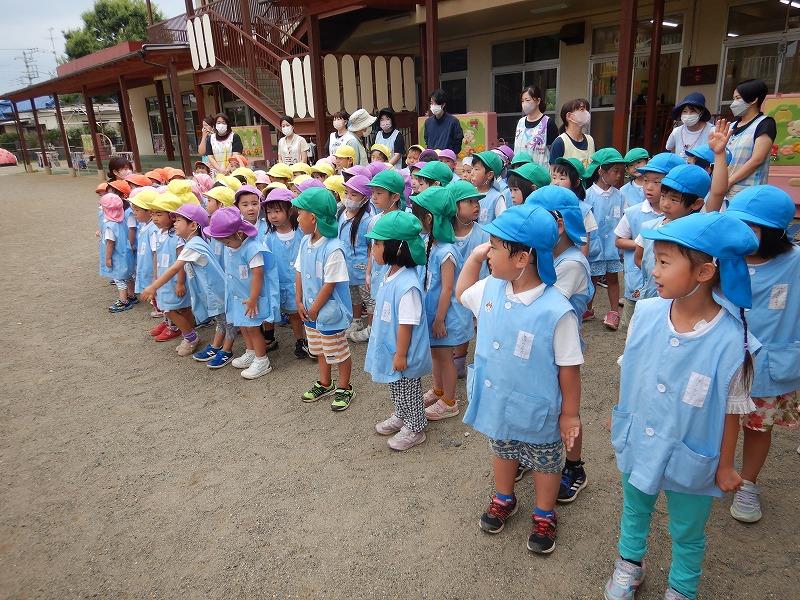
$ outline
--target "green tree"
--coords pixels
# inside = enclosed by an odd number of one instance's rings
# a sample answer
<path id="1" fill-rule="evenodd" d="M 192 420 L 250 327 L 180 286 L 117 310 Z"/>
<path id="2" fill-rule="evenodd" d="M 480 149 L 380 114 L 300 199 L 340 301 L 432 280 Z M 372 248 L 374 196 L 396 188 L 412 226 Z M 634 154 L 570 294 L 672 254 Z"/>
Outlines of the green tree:
<path id="1" fill-rule="evenodd" d="M 115 45 L 124 41 L 143 41 L 147 39 L 147 8 L 144 0 L 96 0 L 93 9 L 82 13 L 83 27 L 62 32 L 65 39 L 65 54 L 68 59 L 72 60 Z M 165 19 L 153 4 L 153 15 L 154 23 Z"/>

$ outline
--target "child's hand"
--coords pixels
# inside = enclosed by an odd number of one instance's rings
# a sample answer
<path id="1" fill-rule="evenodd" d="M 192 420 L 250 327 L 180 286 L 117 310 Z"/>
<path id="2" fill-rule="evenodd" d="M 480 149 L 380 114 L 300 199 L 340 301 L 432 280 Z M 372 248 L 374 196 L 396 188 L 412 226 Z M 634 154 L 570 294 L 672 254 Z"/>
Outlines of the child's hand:
<path id="1" fill-rule="evenodd" d="M 246 307 L 245 311 L 245 315 L 250 318 L 254 318 L 257 314 L 257 298 L 253 299 L 254 298 L 249 298 L 241 303 Z"/>
<path id="2" fill-rule="evenodd" d="M 445 323 L 443 319 L 435 319 L 433 323 L 433 332 L 434 338 L 442 338 L 447 335 L 447 331 Z"/>
<path id="3" fill-rule="evenodd" d="M 474 258 L 480 262 L 486 261 L 488 257 L 488 253 L 491 247 L 490 242 L 485 242 L 475 247 L 469 257 Z"/>
<path id="4" fill-rule="evenodd" d="M 725 119 L 720 118 L 716 122 L 714 130 L 709 134 L 708 141 L 709 146 L 715 154 L 723 154 L 732 134 L 732 125 L 728 123 Z"/>
<path id="5" fill-rule="evenodd" d="M 301 321 L 308 321 L 309 319 L 301 298 L 296 298 L 297 314 Z"/>
<path id="6" fill-rule="evenodd" d="M 96 230 L 95 235 L 96 238 L 99 238 L 100 236 L 100 231 L 98 230 Z"/>
<path id="7" fill-rule="evenodd" d="M 139 295 L 140 299 L 144 301 L 148 301 L 152 300 L 155 294 L 155 290 L 153 286 L 149 284 L 145 289 L 141 291 Z"/>
<path id="8" fill-rule="evenodd" d="M 186 291 L 185 284 L 179 281 L 177 283 L 176 281 L 176 286 L 175 290 L 178 297 L 182 297 L 185 295 Z"/>
<path id="9" fill-rule="evenodd" d="M 105 259 L 105 264 L 108 269 L 111 269 L 113 266 L 112 260 L 111 256 L 107 256 Z"/>
<path id="10" fill-rule="evenodd" d="M 367 273 L 366 280 L 364 285 L 366 289 L 367 292 L 371 292 L 370 275 L 368 271 Z M 369 269 L 366 270 L 369 271 Z"/>
<path id="11" fill-rule="evenodd" d="M 394 371 L 401 372 L 405 371 L 408 367 L 406 355 L 402 355 L 395 353 L 393 360 L 392 367 Z"/>
<path id="12" fill-rule="evenodd" d="M 579 435 L 581 430 L 581 422 L 578 416 L 561 415 L 559 419 L 559 425 L 561 437 L 567 451 L 569 451 L 573 448 L 575 441 Z"/>
<path id="13" fill-rule="evenodd" d="M 313 306 L 312 308 L 305 312 L 307 316 L 309 321 L 316 321 L 318 315 L 318 311 L 313 309 Z"/>
<path id="14" fill-rule="evenodd" d="M 738 472 L 732 467 L 718 467 L 716 474 L 716 484 L 724 493 L 737 491 L 742 485 L 743 481 Z"/>

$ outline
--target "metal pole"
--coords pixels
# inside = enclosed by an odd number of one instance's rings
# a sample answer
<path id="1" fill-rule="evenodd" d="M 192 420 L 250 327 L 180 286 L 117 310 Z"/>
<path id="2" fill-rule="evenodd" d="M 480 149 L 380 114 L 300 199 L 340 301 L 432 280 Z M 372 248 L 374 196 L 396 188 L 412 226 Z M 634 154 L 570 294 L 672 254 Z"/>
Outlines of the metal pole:
<path id="1" fill-rule="evenodd" d="M 102 158 L 100 152 L 100 147 L 98 137 L 98 131 L 91 97 L 85 85 L 82 89 L 87 114 L 87 118 L 91 135 L 96 166 L 100 180 L 105 180 L 106 178 L 103 168 Z"/>
<path id="2" fill-rule="evenodd" d="M 637 0 L 622 0 L 621 12 L 622 18 L 618 56 L 616 87 L 613 121 L 613 146 L 622 151 L 626 150 L 628 143 L 628 128 L 631 104 L 631 93 L 633 69 L 634 48 L 637 25 Z"/>
<path id="3" fill-rule="evenodd" d="M 33 170 L 30 161 L 27 143 L 25 139 L 25 132 L 17 107 L 16 102 L 12 100 L 13 113 L 17 127 L 24 168 L 25 168 L 26 172 L 32 172 Z"/>
<path id="4" fill-rule="evenodd" d="M 661 149 L 656 147 L 656 143 L 654 139 L 657 112 L 660 57 L 661 52 L 664 10 L 664 0 L 655 0 L 653 6 L 653 19 L 650 57 L 644 131 L 644 146 L 652 153 Z"/>
<path id="5" fill-rule="evenodd" d="M 42 155 L 42 163 L 47 173 L 52 175 L 52 169 L 48 160 L 47 149 L 45 146 L 44 141 L 38 118 L 38 114 L 35 105 L 35 98 L 32 97 L 30 100 L 32 112 L 38 140 L 39 142 Z"/>
<path id="6" fill-rule="evenodd" d="M 123 76 L 119 75 L 120 102 L 123 121 L 126 126 L 127 141 L 129 148 L 133 155 L 134 161 L 134 167 L 137 172 L 141 172 L 142 168 L 137 139 L 131 109 L 128 88 Z"/>
<path id="7" fill-rule="evenodd" d="M 184 118 L 176 61 L 172 59 L 169 64 L 169 68 L 170 90 L 172 99 L 174 115 L 178 131 L 179 141 L 183 171 L 188 175 L 191 174 L 191 166 L 186 125 Z"/>
<path id="8" fill-rule="evenodd" d="M 164 89 L 162 80 L 157 79 L 154 84 L 155 86 L 159 108 L 160 117 L 162 124 L 167 161 L 174 161 L 174 147 L 171 134 L 166 106 Z"/>
<path id="9" fill-rule="evenodd" d="M 53 94 L 56 115 L 65 152 L 65 157 L 70 173 L 74 177 L 78 176 L 73 164 L 71 154 L 70 152 L 68 139 L 65 128 L 58 94 Z"/>

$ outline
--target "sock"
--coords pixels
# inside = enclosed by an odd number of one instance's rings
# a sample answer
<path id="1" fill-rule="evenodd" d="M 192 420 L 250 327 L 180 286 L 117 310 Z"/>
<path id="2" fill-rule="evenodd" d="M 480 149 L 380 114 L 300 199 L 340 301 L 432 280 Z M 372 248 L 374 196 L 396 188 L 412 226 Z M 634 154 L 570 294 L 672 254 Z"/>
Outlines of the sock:
<path id="1" fill-rule="evenodd" d="M 440 398 L 445 404 L 451 407 L 455 405 L 456 401 L 453 397 L 453 399 L 445 399 L 442 394 Z"/>
<path id="2" fill-rule="evenodd" d="M 555 511 L 545 511 L 537 507 L 534 510 L 533 515 L 542 518 L 555 519 L 556 516 Z"/>
<path id="3" fill-rule="evenodd" d="M 642 562 L 640 561 L 636 561 L 622 557 L 621 555 L 620 557 L 621 559 L 625 561 L 640 567 L 642 566 Z"/>
<path id="4" fill-rule="evenodd" d="M 193 329 L 188 332 L 189 333 L 183 333 L 183 338 L 187 341 L 191 343 L 197 340 L 197 336 L 196 331 Z"/>
<path id="5" fill-rule="evenodd" d="M 566 461 L 565 466 L 575 468 L 579 467 L 583 465 L 583 463 L 580 458 L 579 459 L 572 461 L 574 460 L 566 459 Z"/>
<path id="6" fill-rule="evenodd" d="M 503 494 L 499 492 L 495 491 L 495 497 L 503 502 L 507 504 L 513 503 L 515 501 L 515 497 L 514 494 L 509 495 Z"/>

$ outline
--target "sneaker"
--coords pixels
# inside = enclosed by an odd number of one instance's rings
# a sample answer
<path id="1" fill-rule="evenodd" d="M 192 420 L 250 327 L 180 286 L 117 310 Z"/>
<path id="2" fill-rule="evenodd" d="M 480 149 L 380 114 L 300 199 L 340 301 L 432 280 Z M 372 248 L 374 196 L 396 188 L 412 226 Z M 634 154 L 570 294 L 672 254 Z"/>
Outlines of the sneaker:
<path id="1" fill-rule="evenodd" d="M 350 389 L 336 388 L 333 401 L 331 403 L 331 410 L 338 412 L 346 410 L 350 405 L 354 397 L 355 393 L 351 385 Z"/>
<path id="2" fill-rule="evenodd" d="M 405 426 L 403 426 L 398 432 L 387 441 L 388 446 L 395 451 L 405 451 L 425 442 L 426 438 L 424 431 L 416 432 L 412 431 Z"/>
<path id="3" fill-rule="evenodd" d="M 745 480 L 739 490 L 735 492 L 734 498 L 730 510 L 731 515 L 738 521 L 746 523 L 753 523 L 758 521 L 762 518 L 762 514 L 759 497 L 760 493 L 760 488 L 755 484 L 749 481 Z"/>
<path id="4" fill-rule="evenodd" d="M 615 569 L 610 579 L 607 581 L 604 592 L 604 596 L 605 600 L 632 600 L 645 577 L 645 569 L 621 558 L 617 558 L 615 565 Z"/>
<path id="5" fill-rule="evenodd" d="M 357 342 L 368 342 L 371 332 L 371 326 L 367 325 L 363 329 L 353 332 L 349 337 L 352 341 Z"/>
<path id="6" fill-rule="evenodd" d="M 608 286 L 605 275 L 604 277 L 603 275 L 597 282 L 596 286 L 597 285 L 604 288 L 608 288 Z"/>
<path id="7" fill-rule="evenodd" d="M 193 354 L 193 359 L 200 362 L 207 362 L 211 360 L 220 350 L 219 348 L 215 348 L 209 343 L 204 349 L 200 351 Z"/>
<path id="8" fill-rule="evenodd" d="M 429 389 L 423 396 L 424 407 L 427 408 L 435 403 L 439 400 L 441 396 L 437 395 L 433 389 Z"/>
<path id="9" fill-rule="evenodd" d="M 554 518 L 541 517 L 535 514 L 532 516 L 533 524 L 533 528 L 527 542 L 527 549 L 532 552 L 539 554 L 550 554 L 555 548 L 557 521 L 554 515 Z"/>
<path id="10" fill-rule="evenodd" d="M 129 310 L 133 307 L 133 304 L 129 302 L 124 302 L 118 299 L 115 303 L 108 307 L 108 311 L 112 313 L 117 313 Z"/>
<path id="11" fill-rule="evenodd" d="M 316 381 L 310 390 L 304 393 L 301 397 L 302 401 L 308 403 L 317 401 L 323 397 L 332 394 L 336 391 L 335 381 L 332 381 L 328 387 L 322 386 L 321 382 Z"/>
<path id="12" fill-rule="evenodd" d="M 213 317 L 209 317 L 209 318 L 195 325 L 195 329 L 199 329 L 204 328 L 211 326 L 214 322 L 214 321 Z"/>
<path id="13" fill-rule="evenodd" d="M 172 330 L 167 327 L 160 334 L 154 338 L 156 342 L 166 342 L 177 338 L 181 336 L 180 329 Z"/>
<path id="14" fill-rule="evenodd" d="M 300 339 L 296 341 L 294 353 L 295 357 L 299 359 L 304 359 L 309 357 L 310 355 L 308 348 L 307 339 Z"/>
<path id="15" fill-rule="evenodd" d="M 609 311 L 604 318 L 603 323 L 609 329 L 614 331 L 618 330 L 620 322 L 620 316 L 619 312 L 615 311 Z"/>
<path id="16" fill-rule="evenodd" d="M 207 367 L 211 369 L 218 369 L 223 367 L 233 360 L 233 353 L 219 350 L 211 360 L 207 363 Z"/>
<path id="17" fill-rule="evenodd" d="M 239 369 L 245 369 L 251 366 L 255 358 L 255 351 L 247 349 L 242 355 L 232 360 L 232 366 Z"/>
<path id="18" fill-rule="evenodd" d="M 393 413 L 389 418 L 375 425 L 375 431 L 381 435 L 391 435 L 401 430 L 404 426 L 404 421 L 399 417 Z"/>
<path id="19" fill-rule="evenodd" d="M 154 310 L 150 312 L 150 317 L 153 318 L 163 318 L 164 314 L 163 312 L 155 310 Z"/>
<path id="20" fill-rule="evenodd" d="M 466 376 L 466 355 L 453 358 L 456 369 L 457 373 L 457 379 L 464 379 Z"/>
<path id="21" fill-rule="evenodd" d="M 266 352 L 268 353 L 278 349 L 279 345 L 277 339 L 267 340 L 265 338 L 265 344 Z"/>
<path id="22" fill-rule="evenodd" d="M 586 322 L 594 319 L 595 318 L 595 314 L 594 310 L 588 309 L 583 313 L 582 318 L 582 322 Z"/>
<path id="23" fill-rule="evenodd" d="M 149 331 L 149 335 L 153 337 L 158 337 L 167 327 L 167 323 L 164 321 L 162 321 L 156 325 Z"/>
<path id="24" fill-rule="evenodd" d="M 345 331 L 345 335 L 348 337 L 353 333 L 361 330 L 365 327 L 364 322 L 362 318 L 354 318 L 353 320 Z"/>
<path id="25" fill-rule="evenodd" d="M 518 482 L 522 480 L 527 473 L 531 471 L 531 468 L 526 467 L 521 464 L 519 464 L 517 470 L 517 472 L 515 478 L 515 482 Z"/>
<path id="26" fill-rule="evenodd" d="M 453 406 L 449 406 L 440 397 L 437 402 L 425 409 L 425 416 L 430 421 L 436 421 L 457 416 L 460 412 L 457 401 Z"/>
<path id="27" fill-rule="evenodd" d="M 577 497 L 579 493 L 587 484 L 587 479 L 585 471 L 583 467 L 584 463 L 580 460 L 576 466 L 570 466 L 567 462 L 562 471 L 561 481 L 557 499 L 558 502 L 564 504 L 573 502 Z"/>
<path id="28" fill-rule="evenodd" d="M 511 502 L 507 503 L 500 500 L 495 494 L 490 498 L 490 503 L 487 509 L 480 518 L 479 525 L 480 529 L 486 533 L 495 534 L 500 533 L 503 529 L 507 520 L 517 512 L 518 506 L 516 498 Z"/>
<path id="29" fill-rule="evenodd" d="M 268 357 L 264 356 L 265 357 L 255 357 L 249 367 L 241 371 L 241 376 L 246 379 L 252 380 L 267 374 L 272 371 L 271 363 Z"/>
<path id="30" fill-rule="evenodd" d="M 137 295 L 135 293 L 133 296 L 129 296 L 128 299 L 128 303 L 130 306 L 134 306 L 140 302 Z"/>
<path id="31" fill-rule="evenodd" d="M 179 356 L 184 357 L 192 355 L 196 349 L 199 343 L 198 338 L 191 342 L 184 338 L 181 342 L 176 348 L 176 352 L 177 352 Z"/>
<path id="32" fill-rule="evenodd" d="M 690 600 L 690 598 L 673 589 L 673 588 L 668 587 L 664 595 L 664 600 Z"/>

